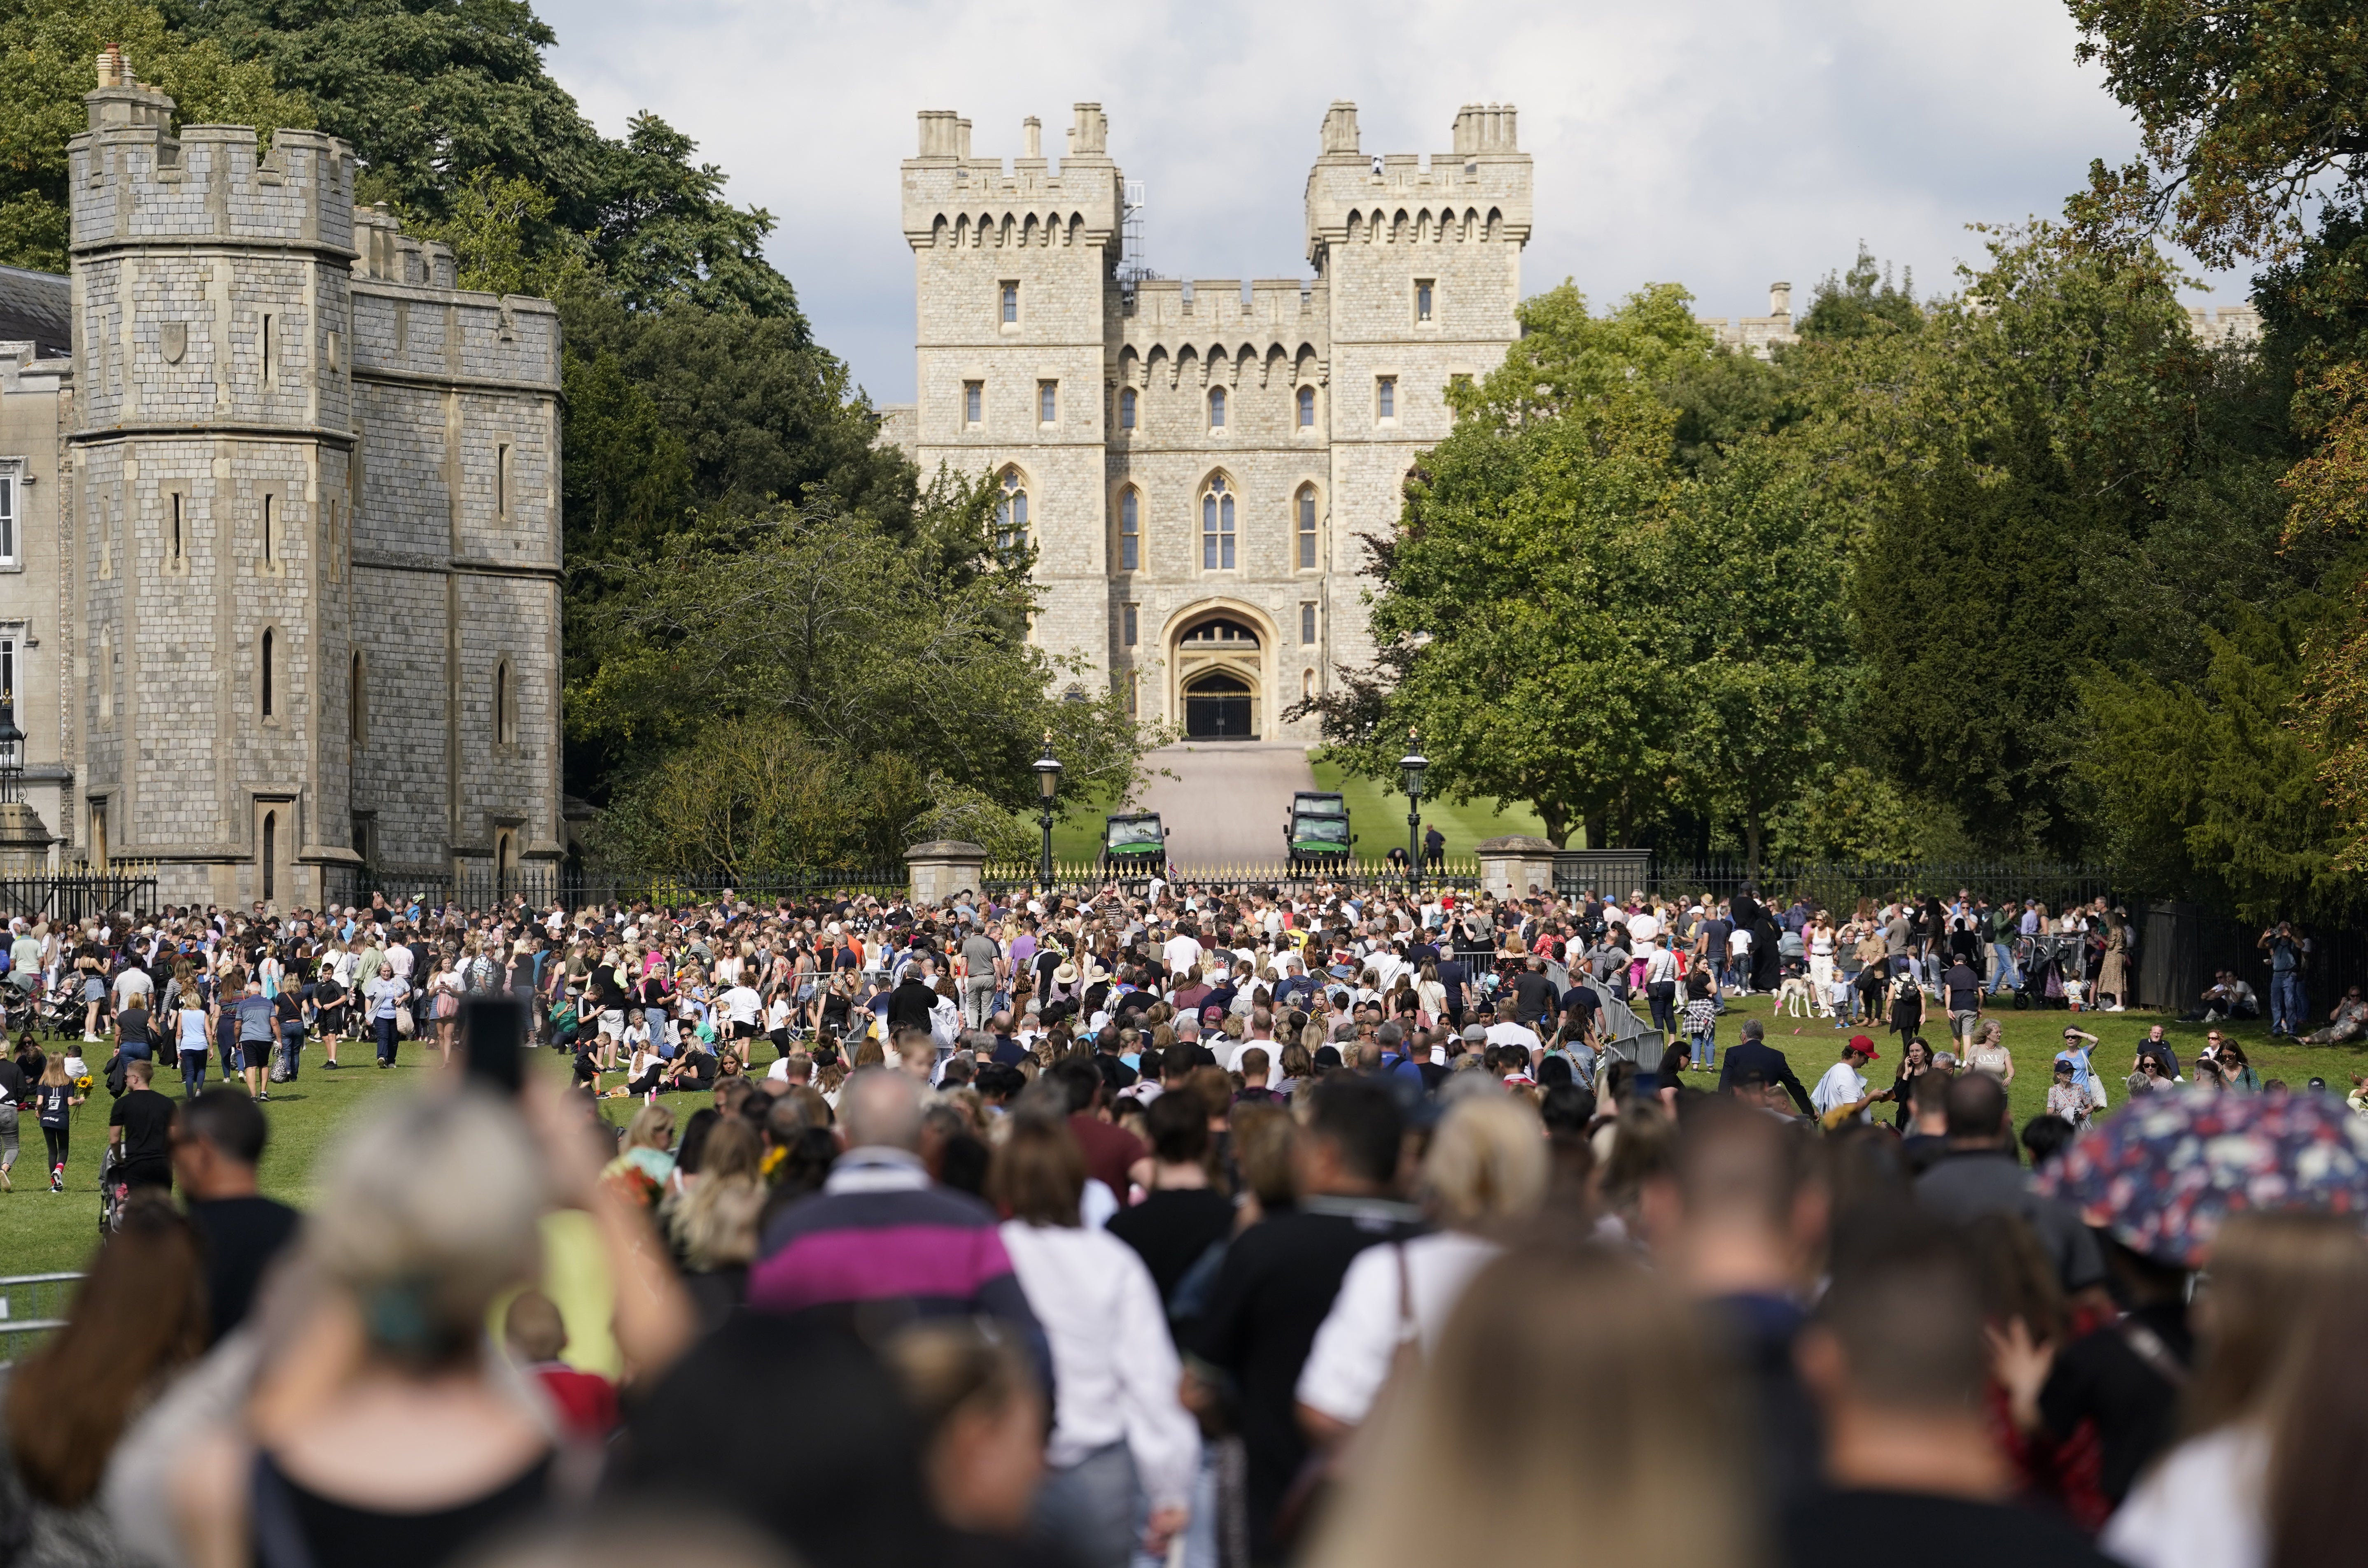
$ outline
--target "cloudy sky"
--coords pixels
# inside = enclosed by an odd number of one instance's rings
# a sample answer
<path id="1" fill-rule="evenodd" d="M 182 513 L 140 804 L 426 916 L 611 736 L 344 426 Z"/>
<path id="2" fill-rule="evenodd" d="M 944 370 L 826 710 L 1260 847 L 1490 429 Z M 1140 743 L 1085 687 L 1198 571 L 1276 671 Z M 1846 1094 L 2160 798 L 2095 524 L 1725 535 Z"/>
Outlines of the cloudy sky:
<path id="1" fill-rule="evenodd" d="M 778 216 L 770 257 L 794 282 L 817 331 L 879 403 L 912 397 L 912 263 L 899 226 L 897 163 L 916 152 L 916 110 L 951 108 L 972 119 L 977 156 L 1018 157 L 1023 117 L 1040 116 L 1055 156 L 1075 100 L 1104 104 L 1113 157 L 1147 187 L 1146 260 L 1162 275 L 1202 278 L 1305 275 L 1301 201 L 1326 103 L 1356 101 L 1367 153 L 1445 151 L 1459 104 L 1499 100 L 1519 106 L 1521 146 L 1535 157 L 1536 217 L 1523 277 L 1532 293 L 1569 277 L 1600 303 L 1650 281 L 1681 281 L 1709 314 L 1760 314 L 1773 278 L 1808 287 L 1850 262 L 1857 241 L 1913 271 L 1919 294 L 1952 289 L 1955 265 L 1981 250 L 1967 224 L 2055 214 L 2094 156 L 2125 156 L 2135 137 L 2096 71 L 2074 63 L 2075 33 L 2057 0 L 1201 0 L 1190 6 L 998 0 L 536 0 L 561 40 L 551 68 L 608 133 L 647 107 L 686 131 L 730 175 L 729 195 Z M 2240 302 L 2242 280 L 2220 278 L 2206 303 Z"/>

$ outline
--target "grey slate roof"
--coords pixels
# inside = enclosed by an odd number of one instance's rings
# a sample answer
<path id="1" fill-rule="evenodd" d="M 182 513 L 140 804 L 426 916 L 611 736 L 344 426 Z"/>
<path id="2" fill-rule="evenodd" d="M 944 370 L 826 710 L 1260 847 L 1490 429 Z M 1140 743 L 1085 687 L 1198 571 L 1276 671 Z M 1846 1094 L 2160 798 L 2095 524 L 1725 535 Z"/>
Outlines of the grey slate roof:
<path id="1" fill-rule="evenodd" d="M 37 345 L 37 358 L 70 357 L 70 285 L 67 277 L 0 265 L 0 341 L 31 341 Z"/>

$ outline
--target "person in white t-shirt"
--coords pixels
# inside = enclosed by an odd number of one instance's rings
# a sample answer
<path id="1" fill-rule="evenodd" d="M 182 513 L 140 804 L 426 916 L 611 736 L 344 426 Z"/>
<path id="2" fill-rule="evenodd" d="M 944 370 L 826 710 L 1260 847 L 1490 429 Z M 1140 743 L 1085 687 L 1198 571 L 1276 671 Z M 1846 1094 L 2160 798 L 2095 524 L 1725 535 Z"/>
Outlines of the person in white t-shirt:
<path id="1" fill-rule="evenodd" d="M 1630 915 L 1627 924 L 1632 942 L 1637 944 L 1648 944 L 1660 931 L 1661 922 L 1648 906 Z"/>
<path id="2" fill-rule="evenodd" d="M 744 983 L 736 980 L 716 999 L 726 1018 L 725 1047 L 737 1056 L 744 1069 L 749 1065 L 749 1042 L 759 1031 L 758 1019 L 764 1000 L 757 992 Z"/>
<path id="3" fill-rule="evenodd" d="M 1190 969 L 1201 963 L 1205 950 L 1196 937 L 1188 930 L 1180 929 L 1162 946 L 1163 961 L 1171 976 L 1180 976 Z"/>
<path id="4" fill-rule="evenodd" d="M 1870 1094 L 1867 1081 L 1861 1069 L 1880 1055 L 1871 1037 L 1854 1034 L 1845 1045 L 1841 1059 L 1830 1067 L 1811 1094 L 1811 1103 L 1821 1118 L 1862 1101 L 1877 1101 L 1890 1098 L 1888 1089 Z M 1861 1106 L 1849 1119 L 1862 1122 L 1872 1119 L 1868 1109 Z"/>

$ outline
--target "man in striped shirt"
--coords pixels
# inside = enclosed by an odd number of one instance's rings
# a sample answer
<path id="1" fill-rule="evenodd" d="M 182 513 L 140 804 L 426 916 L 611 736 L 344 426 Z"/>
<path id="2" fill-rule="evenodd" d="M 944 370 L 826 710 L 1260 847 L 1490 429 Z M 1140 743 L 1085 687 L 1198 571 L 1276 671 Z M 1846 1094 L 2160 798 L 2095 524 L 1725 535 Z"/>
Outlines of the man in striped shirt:
<path id="1" fill-rule="evenodd" d="M 878 1067 L 860 1070 L 847 1081 L 838 1110 L 849 1147 L 836 1164 L 822 1191 L 786 1208 L 768 1226 L 748 1279 L 748 1303 L 760 1311 L 858 1319 L 868 1331 L 916 1317 L 986 1315 L 1001 1320 L 1034 1358 L 1049 1386 L 1051 1361 L 1042 1328 L 1017 1279 L 1000 1238 L 995 1210 L 975 1197 L 932 1184 L 917 1153 L 922 1119 L 922 1085 L 909 1074 Z"/>

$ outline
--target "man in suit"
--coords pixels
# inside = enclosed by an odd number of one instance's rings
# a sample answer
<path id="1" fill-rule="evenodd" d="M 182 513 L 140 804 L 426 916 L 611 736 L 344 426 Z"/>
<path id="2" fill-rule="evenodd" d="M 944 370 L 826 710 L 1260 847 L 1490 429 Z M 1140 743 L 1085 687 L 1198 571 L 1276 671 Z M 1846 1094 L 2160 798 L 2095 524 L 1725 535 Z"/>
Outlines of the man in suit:
<path id="1" fill-rule="evenodd" d="M 1804 1117 L 1816 1115 L 1808 1094 L 1783 1054 L 1765 1043 L 1762 1021 L 1755 1017 L 1743 1021 L 1740 1041 L 1730 1049 L 1721 1068 L 1719 1092 L 1729 1093 L 1736 1081 L 1754 1076 L 1766 1083 L 1782 1086 L 1788 1092 Z"/>

